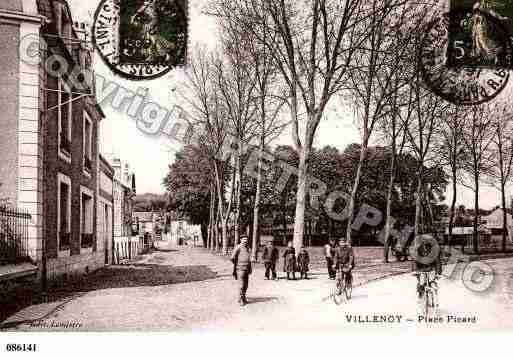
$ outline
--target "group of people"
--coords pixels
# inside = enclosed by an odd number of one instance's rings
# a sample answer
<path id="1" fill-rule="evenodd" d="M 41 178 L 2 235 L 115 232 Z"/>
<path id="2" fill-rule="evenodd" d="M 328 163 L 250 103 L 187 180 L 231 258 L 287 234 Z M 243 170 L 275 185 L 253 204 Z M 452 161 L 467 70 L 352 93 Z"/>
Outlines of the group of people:
<path id="1" fill-rule="evenodd" d="M 291 242 L 288 242 L 288 245 L 283 254 L 283 270 L 286 274 L 287 280 L 296 279 L 295 273 L 299 271 L 301 279 L 307 279 L 307 274 L 309 270 L 310 258 L 307 249 L 302 246 L 296 258 L 296 251 Z M 279 250 L 274 246 L 274 242 L 271 240 L 264 248 L 262 257 L 265 268 L 265 279 L 277 280 L 276 267 L 279 257 Z"/>
<path id="2" fill-rule="evenodd" d="M 249 276 L 252 272 L 251 256 L 247 237 L 242 237 L 241 242 L 234 250 L 231 257 L 231 260 L 234 266 L 233 275 L 235 279 L 239 281 L 239 303 L 243 305 L 247 304 L 246 294 L 249 282 Z M 301 279 L 307 279 L 307 275 L 310 261 L 309 254 L 306 248 L 302 247 L 296 259 L 296 253 L 291 241 L 287 247 L 282 256 L 284 260 L 284 265 L 283 269 L 286 274 L 287 280 L 296 278 L 294 273 L 299 272 Z M 264 248 L 262 257 L 265 268 L 265 279 L 277 280 L 276 266 L 279 258 L 279 252 L 278 248 L 274 246 L 274 242 L 270 241 Z"/>
<path id="3" fill-rule="evenodd" d="M 340 272 L 348 278 L 352 278 L 352 271 L 355 265 L 355 257 L 353 249 L 345 238 L 340 238 L 338 245 L 332 239 L 324 247 L 324 251 L 329 278 L 334 280 Z M 441 258 L 441 251 L 435 252 L 436 240 L 428 235 L 421 235 L 418 239 L 417 252 L 413 256 L 414 271 L 417 276 L 417 290 L 420 294 L 423 283 L 420 282 L 419 272 L 432 272 L 436 277 L 440 276 L 442 271 Z M 246 292 L 248 288 L 249 276 L 252 271 L 251 257 L 247 237 L 242 237 L 241 242 L 234 250 L 231 257 L 234 268 L 233 277 L 239 281 L 239 303 L 243 305 L 247 304 Z M 307 249 L 302 246 L 297 256 L 294 246 L 290 241 L 282 256 L 284 260 L 284 265 L 283 269 L 288 279 L 295 279 L 295 273 L 299 271 L 301 279 L 306 278 L 309 270 L 310 258 Z M 264 248 L 262 257 L 265 267 L 265 278 L 277 280 L 276 265 L 280 257 L 278 249 L 271 240 Z M 432 253 L 436 254 L 431 258 Z"/>
<path id="4" fill-rule="evenodd" d="M 250 251 L 247 237 L 242 237 L 241 242 L 234 250 L 230 259 L 234 265 L 233 277 L 239 281 L 239 303 L 243 305 L 247 304 L 246 294 L 249 280 L 249 276 L 252 272 L 252 267 Z M 335 246 L 334 240 L 325 246 L 329 278 L 334 280 L 337 268 L 349 267 L 349 271 L 353 269 L 355 263 L 353 250 L 348 244 L 346 238 L 341 238 L 339 247 Z M 288 241 L 288 244 L 282 255 L 283 261 L 283 270 L 286 274 L 287 280 L 296 279 L 296 272 L 300 273 L 300 279 L 308 279 L 308 274 L 310 262 L 310 257 L 308 252 L 305 247 L 302 247 L 297 255 L 292 243 Z M 265 267 L 265 278 L 268 280 L 277 280 L 277 273 L 276 268 L 280 255 L 279 251 L 272 240 L 263 249 L 262 259 Z"/>

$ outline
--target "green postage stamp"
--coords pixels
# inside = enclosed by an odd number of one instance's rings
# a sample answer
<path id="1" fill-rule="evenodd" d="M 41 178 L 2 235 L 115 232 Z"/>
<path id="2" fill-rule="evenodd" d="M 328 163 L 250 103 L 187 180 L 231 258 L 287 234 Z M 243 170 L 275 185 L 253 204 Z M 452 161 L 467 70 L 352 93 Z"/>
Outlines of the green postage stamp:
<path id="1" fill-rule="evenodd" d="M 93 41 L 102 58 L 113 72 L 125 78 L 135 80 L 148 80 L 162 76 L 176 66 L 180 66 L 186 64 L 187 49 L 188 17 L 188 5 L 187 0 L 102 0 L 96 11 L 93 29 Z"/>

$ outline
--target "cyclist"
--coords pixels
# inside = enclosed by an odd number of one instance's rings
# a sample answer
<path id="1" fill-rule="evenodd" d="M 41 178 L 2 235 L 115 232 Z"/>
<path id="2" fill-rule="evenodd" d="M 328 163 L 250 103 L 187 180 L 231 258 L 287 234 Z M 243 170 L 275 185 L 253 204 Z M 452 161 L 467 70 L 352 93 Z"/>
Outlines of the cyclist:
<path id="1" fill-rule="evenodd" d="M 423 235 L 419 235 L 415 240 L 415 250 L 413 264 L 413 268 L 414 274 L 417 278 L 417 291 L 419 298 L 422 294 L 422 289 L 427 283 L 421 279 L 421 272 L 427 272 L 426 280 L 436 280 L 442 274 L 441 253 L 441 249 L 436 239 L 430 235 L 425 234 Z"/>
<path id="2" fill-rule="evenodd" d="M 335 252 L 335 267 L 337 271 L 337 276 L 339 276 L 340 280 L 345 279 L 340 276 L 345 275 L 346 284 L 352 278 L 352 274 L 351 272 L 355 265 L 355 258 L 353 248 L 349 244 L 346 238 L 342 237 L 339 241 L 339 246 Z"/>

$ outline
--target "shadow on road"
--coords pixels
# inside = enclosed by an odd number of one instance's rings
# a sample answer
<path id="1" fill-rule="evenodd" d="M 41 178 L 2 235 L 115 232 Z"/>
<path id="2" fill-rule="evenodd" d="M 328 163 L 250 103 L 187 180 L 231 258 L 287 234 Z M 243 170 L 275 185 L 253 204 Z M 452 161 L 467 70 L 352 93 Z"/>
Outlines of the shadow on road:
<path id="1" fill-rule="evenodd" d="M 248 297 L 247 300 L 248 300 L 248 304 L 253 304 L 266 302 L 278 300 L 278 298 L 276 297 Z"/>
<path id="2" fill-rule="evenodd" d="M 112 265 L 108 267 L 104 267 L 90 274 L 77 279 L 62 280 L 54 283 L 49 289 L 46 295 L 42 296 L 39 291 L 39 283 L 33 283 L 18 287 L 7 293 L 0 293 L 0 322 L 16 312 L 30 305 L 55 302 L 70 299 L 93 291 L 113 288 L 150 287 L 198 281 L 216 278 L 217 274 L 211 270 L 208 266 L 202 265 L 176 266 L 153 264 L 130 264 L 128 265 Z"/>
<path id="3" fill-rule="evenodd" d="M 174 266 L 154 264 L 131 264 L 127 265 L 117 265 L 103 268 L 86 277 L 82 280 L 71 284 L 71 291 L 77 291 L 81 292 L 112 288 L 140 287 L 145 286 L 156 286 L 205 280 L 215 278 L 217 274 L 208 267 L 204 265 Z M 66 286 L 65 291 L 69 291 L 70 286 Z"/>
<path id="4" fill-rule="evenodd" d="M 180 250 L 176 249 L 171 249 L 161 248 L 157 248 L 152 251 L 157 252 L 177 252 Z"/>

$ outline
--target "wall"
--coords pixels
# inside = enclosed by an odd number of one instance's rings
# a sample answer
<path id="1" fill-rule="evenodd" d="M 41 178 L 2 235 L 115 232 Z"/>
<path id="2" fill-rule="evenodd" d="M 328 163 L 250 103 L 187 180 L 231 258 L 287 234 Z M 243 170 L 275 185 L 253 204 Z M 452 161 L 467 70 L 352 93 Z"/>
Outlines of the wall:
<path id="1" fill-rule="evenodd" d="M 105 262 L 104 253 L 100 251 L 88 253 L 66 257 L 61 257 L 48 260 L 47 265 L 48 280 L 51 281 L 58 280 L 61 276 L 65 274 L 69 276 L 79 276 L 103 267 Z"/>
<path id="2" fill-rule="evenodd" d="M 0 199 L 6 198 L 13 204 L 17 203 L 17 179 L 18 137 L 17 133 L 18 125 L 18 95 L 19 73 L 19 53 L 18 49 L 20 28 L 19 30 L 19 25 L 12 23 L 0 18 L 0 42 L 2 46 L 0 53 L 0 85 L 1 90 L 0 93 L 0 125 L 1 129 L 0 134 L 0 151 L 2 159 L 2 163 L 0 167 Z"/>

